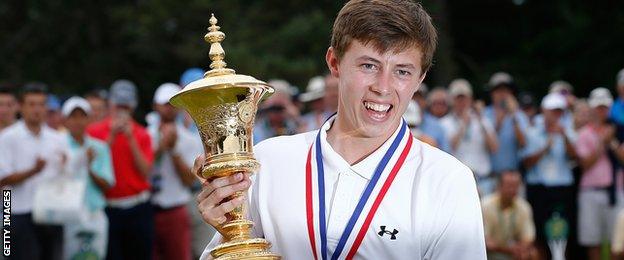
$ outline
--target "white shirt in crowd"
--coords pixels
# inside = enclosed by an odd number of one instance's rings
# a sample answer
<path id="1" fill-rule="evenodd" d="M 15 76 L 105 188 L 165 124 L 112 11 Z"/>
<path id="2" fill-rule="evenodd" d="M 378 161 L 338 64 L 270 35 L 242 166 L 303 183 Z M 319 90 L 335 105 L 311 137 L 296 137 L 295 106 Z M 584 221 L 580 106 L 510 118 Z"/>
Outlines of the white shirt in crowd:
<path id="1" fill-rule="evenodd" d="M 152 195 L 152 204 L 165 208 L 169 208 L 184 205 L 191 199 L 191 193 L 189 187 L 185 186 L 177 173 L 172 160 L 171 153 L 178 154 L 190 168 L 193 164 L 195 159 L 202 151 L 201 141 L 198 136 L 193 135 L 190 131 L 180 126 L 176 125 L 177 139 L 173 151 L 163 153 L 159 158 L 155 158 L 154 164 L 152 170 L 152 177 L 157 179 L 153 185 L 159 188 Z M 148 129 L 152 142 L 154 151 L 157 150 L 160 138 L 160 133 L 157 125 L 151 125 Z"/>
<path id="2" fill-rule="evenodd" d="M 356 259 L 486 259 L 482 219 L 475 181 L 470 170 L 450 155 L 414 139 L 410 151 L 374 217 L 355 256 Z M 248 212 L 254 224 L 254 236 L 266 238 L 272 245 L 271 251 L 279 254 L 285 259 L 314 259 L 307 231 L 305 170 L 307 154 L 318 132 L 313 131 L 302 134 L 272 138 L 258 144 L 255 148 L 255 155 L 261 164 L 261 170 L 254 178 L 249 194 L 250 205 Z M 398 133 L 400 128 L 377 150 L 361 161 L 351 166 L 326 142 L 326 132 L 329 128 L 332 120 L 323 125 L 320 138 L 324 167 L 328 259 L 334 253 L 339 239 L 376 167 Z M 339 258 L 346 256 L 375 198 L 410 137 L 407 130 L 396 151 L 389 161 L 362 212 Z M 318 200 L 315 152 L 311 154 L 313 188 L 314 228 L 316 235 L 316 250 L 320 260 L 320 239 L 318 223 Z M 210 254 L 210 250 L 223 239 L 218 233 L 207 247 L 201 259 L 206 259 Z M 395 233 L 394 240 L 389 232 Z"/>
<path id="3" fill-rule="evenodd" d="M 486 141 L 486 137 L 479 123 L 480 119 L 481 121 L 486 131 L 491 134 L 496 134 L 492 125 L 485 117 L 478 118 L 474 113 L 471 113 L 469 126 L 467 127 L 464 135 L 458 145 L 456 149 L 451 149 L 454 156 L 469 167 L 476 175 L 481 177 L 490 174 L 491 168 L 490 155 L 487 148 Z M 446 132 L 448 140 L 450 140 L 459 132 L 462 121 L 459 117 L 458 119 L 452 112 L 441 119 L 441 123 Z"/>
<path id="4" fill-rule="evenodd" d="M 4 130 L 0 135 L 0 179 L 16 172 L 20 172 L 32 169 L 35 166 L 37 158 L 41 158 L 46 161 L 45 167 L 37 174 L 16 185 L 11 186 L 7 186 L 12 192 L 11 196 L 12 200 L 12 214 L 24 214 L 31 213 L 33 205 L 35 192 L 39 184 L 54 177 L 59 175 L 62 171 L 64 162 L 68 151 L 66 144 L 65 136 L 57 132 L 43 124 L 38 135 L 33 134 L 26 126 L 24 122 L 20 120 Z"/>

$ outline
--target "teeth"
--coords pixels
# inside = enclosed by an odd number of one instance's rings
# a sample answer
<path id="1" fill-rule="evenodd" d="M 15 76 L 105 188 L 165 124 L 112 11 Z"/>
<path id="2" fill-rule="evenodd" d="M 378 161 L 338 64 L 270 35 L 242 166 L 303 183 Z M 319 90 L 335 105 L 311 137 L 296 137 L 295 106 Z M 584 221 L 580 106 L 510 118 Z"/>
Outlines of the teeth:
<path id="1" fill-rule="evenodd" d="M 377 112 L 385 112 L 389 110 L 390 106 L 389 104 L 380 104 L 369 102 L 365 102 L 364 104 L 366 108 L 373 110 Z"/>

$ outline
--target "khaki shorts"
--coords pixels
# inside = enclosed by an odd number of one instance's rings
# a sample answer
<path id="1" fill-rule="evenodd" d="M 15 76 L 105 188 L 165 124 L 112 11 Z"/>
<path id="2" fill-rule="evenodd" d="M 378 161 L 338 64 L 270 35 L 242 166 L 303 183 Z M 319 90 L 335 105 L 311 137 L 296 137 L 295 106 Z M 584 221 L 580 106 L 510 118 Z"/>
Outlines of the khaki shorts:
<path id="1" fill-rule="evenodd" d="M 598 246 L 605 240 L 610 241 L 612 236 L 615 218 L 617 211 L 615 205 L 610 207 L 608 199 L 608 192 L 605 190 L 591 190 L 587 189 L 579 191 L 578 204 L 578 236 L 579 244 L 583 246 Z"/>

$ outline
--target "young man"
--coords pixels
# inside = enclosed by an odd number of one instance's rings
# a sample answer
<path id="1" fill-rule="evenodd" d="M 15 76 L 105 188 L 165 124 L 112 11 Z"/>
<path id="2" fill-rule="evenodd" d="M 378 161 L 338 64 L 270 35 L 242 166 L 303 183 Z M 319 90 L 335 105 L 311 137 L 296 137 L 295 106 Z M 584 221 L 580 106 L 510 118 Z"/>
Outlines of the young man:
<path id="1" fill-rule="evenodd" d="M 616 173 L 620 171 L 616 153 L 621 149 L 615 134 L 616 130 L 614 125 L 609 122 L 609 111 L 613 103 L 613 99 L 608 89 L 602 88 L 596 88 L 590 94 L 588 102 L 591 108 L 592 120 L 579 130 L 576 148 L 579 159 L 579 163 L 582 169 L 578 199 L 578 234 L 579 244 L 588 247 L 588 259 L 593 260 L 600 259 L 601 247 L 602 243 L 605 239 L 609 241 L 612 235 L 615 220 L 616 208 Z"/>
<path id="2" fill-rule="evenodd" d="M 66 157 L 66 148 L 63 137 L 45 124 L 47 91 L 45 85 L 38 83 L 31 83 L 24 86 L 19 97 L 19 102 L 22 119 L 4 130 L 0 135 L 0 183 L 3 188 L 11 190 L 12 205 L 11 216 L 11 258 L 18 259 L 62 259 L 63 237 L 63 226 L 38 224 L 33 222 L 31 213 L 33 209 L 34 194 L 40 184 L 58 176 L 63 168 Z"/>
<path id="3" fill-rule="evenodd" d="M 450 153 L 464 163 L 475 173 L 480 195 L 487 195 L 493 192 L 495 187 L 495 181 L 491 173 L 491 168 L 490 155 L 495 153 L 498 147 L 495 130 L 489 121 L 482 116 L 479 106 L 473 104 L 473 94 L 471 85 L 466 79 L 456 79 L 450 83 L 449 89 L 449 93 L 452 99 L 452 111 L 441 120 L 441 124 L 445 130 L 450 144 Z"/>
<path id="4" fill-rule="evenodd" d="M 483 199 L 482 203 L 488 259 L 502 260 L 519 259 L 537 259 L 537 253 L 533 245 L 535 237 L 535 226 L 533 220 L 531 207 L 527 201 L 518 196 L 518 191 L 521 185 L 522 179 L 521 175 L 516 171 L 503 171 L 498 177 L 498 188 L 497 192 Z"/>
<path id="5" fill-rule="evenodd" d="M 85 202 L 87 210 L 78 222 L 68 224 L 64 226 L 64 259 L 73 259 L 88 255 L 92 255 L 105 260 L 108 241 L 108 219 L 104 211 L 106 204 L 104 194 L 114 183 L 114 179 L 110 151 L 107 145 L 103 142 L 87 136 L 86 129 L 91 117 L 92 109 L 87 100 L 79 97 L 72 97 L 63 104 L 61 111 L 63 118 L 63 124 L 67 132 L 65 138 L 69 149 L 66 169 L 74 178 L 84 180 L 87 184 L 85 194 Z"/>
<path id="6" fill-rule="evenodd" d="M 470 170 L 448 154 L 414 139 L 401 118 L 411 98 L 430 68 L 437 37 L 429 16 L 421 6 L 410 1 L 355 1 L 348 2 L 341 10 L 334 24 L 331 45 L 326 54 L 326 60 L 331 73 L 339 79 L 339 101 L 337 115 L 329 119 L 320 130 L 297 135 L 272 138 L 256 146 L 255 155 L 262 166 L 253 183 L 248 198 L 250 219 L 255 222 L 254 235 L 268 239 L 273 245 L 272 250 L 286 259 L 351 259 L 485 259 L 485 247 L 481 214 L 474 178 Z M 247 200 L 241 199 L 219 203 L 224 197 L 248 188 L 252 182 L 240 174 L 207 182 L 198 198 L 198 206 L 205 220 L 215 227 L 226 221 L 225 213 Z M 209 258 L 209 252 L 222 238 L 217 235 L 204 252 L 203 258 Z M 200 168 L 201 156 L 196 162 L 196 171 Z"/>
<path id="7" fill-rule="evenodd" d="M 17 118 L 18 106 L 16 97 L 12 90 L 6 87 L 0 87 L 0 132 L 11 125 L 15 122 Z"/>
<path id="8" fill-rule="evenodd" d="M 576 153 L 573 143 L 573 129 L 562 127 L 561 119 L 567 106 L 565 97 L 557 93 L 551 93 L 544 97 L 541 104 L 544 121 L 527 131 L 527 143 L 519 154 L 527 171 L 526 175 L 527 189 L 527 199 L 533 208 L 536 231 L 536 244 L 542 257 L 548 257 L 547 241 L 553 239 L 551 231 L 547 231 L 546 225 L 551 220 L 563 220 L 567 226 L 572 225 L 575 193 L 573 189 L 574 177 L 567 161 L 576 159 Z"/>
<path id="9" fill-rule="evenodd" d="M 149 259 L 152 255 L 154 230 L 153 211 L 149 202 L 150 194 L 149 178 L 153 157 L 150 138 L 145 128 L 140 125 L 132 119 L 132 113 L 137 105 L 137 97 L 135 84 L 127 80 L 117 80 L 112 84 L 109 98 L 110 116 L 103 120 L 92 124 L 87 129 L 89 135 L 105 142 L 109 145 L 112 156 L 115 179 L 115 185 L 106 192 L 107 204 L 106 212 L 109 219 L 109 230 L 108 259 Z"/>
<path id="10" fill-rule="evenodd" d="M 173 83 L 165 83 L 158 87 L 153 97 L 153 108 L 158 114 L 160 119 L 158 125 L 150 125 L 148 129 L 153 145 L 155 161 L 152 170 L 152 196 L 151 203 L 154 208 L 155 238 L 155 246 L 154 251 L 156 259 L 191 259 L 191 221 L 186 205 L 191 200 L 191 192 L 190 187 L 196 180 L 194 175 L 189 174 L 195 156 L 200 153 L 202 148 L 200 139 L 180 124 L 175 122 L 179 111 L 169 103 L 169 99 L 180 91 L 180 87 Z"/>

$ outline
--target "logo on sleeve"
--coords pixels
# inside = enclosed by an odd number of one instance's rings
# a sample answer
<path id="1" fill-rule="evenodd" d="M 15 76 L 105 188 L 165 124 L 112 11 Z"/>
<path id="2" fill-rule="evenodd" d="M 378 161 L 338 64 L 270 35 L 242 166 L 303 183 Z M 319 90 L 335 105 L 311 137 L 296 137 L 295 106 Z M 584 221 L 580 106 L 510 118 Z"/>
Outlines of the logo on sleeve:
<path id="1" fill-rule="evenodd" d="M 388 231 L 386 230 L 386 226 L 384 225 L 385 226 L 380 226 L 380 230 L 381 229 L 378 233 L 379 236 L 383 237 L 384 235 L 385 234 L 390 235 L 390 239 L 393 240 L 397 239 L 396 238 L 396 235 L 400 232 L 394 228 L 393 231 Z"/>

